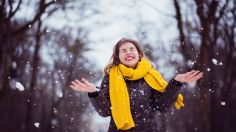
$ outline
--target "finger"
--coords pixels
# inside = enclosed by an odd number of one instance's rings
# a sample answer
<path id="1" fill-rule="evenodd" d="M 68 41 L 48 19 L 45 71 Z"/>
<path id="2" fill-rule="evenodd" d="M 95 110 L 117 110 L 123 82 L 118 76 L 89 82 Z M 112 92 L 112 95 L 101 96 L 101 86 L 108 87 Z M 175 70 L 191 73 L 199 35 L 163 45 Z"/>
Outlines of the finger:
<path id="1" fill-rule="evenodd" d="M 203 73 L 202 72 L 200 73 L 192 79 L 197 80 L 203 77 Z"/>
<path id="2" fill-rule="evenodd" d="M 74 82 L 78 83 L 79 85 L 80 82 L 77 78 Z"/>
<path id="3" fill-rule="evenodd" d="M 91 86 L 91 85 L 87 80 L 87 82 L 83 79 L 81 80 L 85 83 L 83 83 L 79 81 L 78 80 L 78 84 L 82 87 L 85 92 L 91 92 L 89 91 L 94 90 Z"/>
<path id="4" fill-rule="evenodd" d="M 91 90 L 94 91 L 93 87 L 92 89 L 91 87 L 91 83 L 89 83 L 86 79 L 82 78 L 82 82 L 76 79 L 75 82 L 73 82 L 71 83 L 77 87 L 79 87 L 79 90 L 85 92 L 91 92 Z"/>
<path id="5" fill-rule="evenodd" d="M 77 84 L 83 87 L 86 87 L 86 85 L 80 81 L 79 80 L 75 80 Z"/>
<path id="6" fill-rule="evenodd" d="M 71 84 L 75 83 L 75 81 L 71 81 Z"/>
<path id="7" fill-rule="evenodd" d="M 90 92 L 96 90 L 96 86 L 95 88 L 94 84 L 90 83 L 89 81 L 84 78 L 82 78 L 82 80 L 88 88 L 90 91 Z"/>
<path id="8" fill-rule="evenodd" d="M 75 89 L 75 86 L 74 85 L 70 85 L 71 88 L 74 89 Z"/>
<path id="9" fill-rule="evenodd" d="M 82 79 L 83 81 L 88 82 L 89 82 L 87 79 L 83 78 Z"/>
<path id="10" fill-rule="evenodd" d="M 194 77 L 194 75 L 199 71 L 192 70 L 190 73 L 185 75 L 184 77 L 186 82 L 191 82 Z"/>
<path id="11" fill-rule="evenodd" d="M 76 82 L 74 81 L 72 81 L 71 84 L 76 84 Z"/>
<path id="12" fill-rule="evenodd" d="M 79 84 L 80 81 L 76 79 L 77 80 L 70 82 L 73 84 Z"/>
<path id="13" fill-rule="evenodd" d="M 84 83 L 88 85 L 90 83 L 84 78 L 82 78 L 82 80 Z"/>
<path id="14" fill-rule="evenodd" d="M 76 82 L 72 82 L 72 83 L 74 86 L 75 87 L 80 90 L 84 90 L 83 91 L 87 89 L 86 86 L 87 85 L 85 85 L 79 81 L 77 79 Z"/>
<path id="15" fill-rule="evenodd" d="M 192 70 L 190 73 L 190 75 L 194 74 L 200 71 L 198 70 Z"/>
<path id="16" fill-rule="evenodd" d="M 203 76 L 203 75 L 202 71 L 201 73 L 199 73 L 195 76 L 189 78 L 189 82 L 195 81 L 199 79 Z"/>
<path id="17" fill-rule="evenodd" d="M 70 85 L 71 88 L 75 90 L 79 90 L 79 88 L 78 88 L 74 85 Z"/>
<path id="18" fill-rule="evenodd" d="M 200 71 L 194 71 L 194 72 L 188 75 L 187 78 L 190 79 L 194 78 L 196 75 L 200 73 Z"/>
<path id="19" fill-rule="evenodd" d="M 71 82 L 71 86 L 70 87 L 77 91 L 85 92 L 89 92 L 90 91 L 89 86 L 76 79 L 76 80 Z"/>
<path id="20" fill-rule="evenodd" d="M 186 75 L 190 75 L 196 71 L 194 70 L 191 71 L 186 73 Z"/>
<path id="21" fill-rule="evenodd" d="M 80 87 L 80 83 L 79 83 L 75 81 L 74 82 L 73 80 L 72 85 Z"/>
<path id="22" fill-rule="evenodd" d="M 79 83 L 83 88 L 88 89 L 88 85 L 84 83 L 81 82 Z"/>
<path id="23" fill-rule="evenodd" d="M 200 72 L 199 70 L 198 70 L 194 72 L 193 75 L 194 76 L 198 75 Z"/>

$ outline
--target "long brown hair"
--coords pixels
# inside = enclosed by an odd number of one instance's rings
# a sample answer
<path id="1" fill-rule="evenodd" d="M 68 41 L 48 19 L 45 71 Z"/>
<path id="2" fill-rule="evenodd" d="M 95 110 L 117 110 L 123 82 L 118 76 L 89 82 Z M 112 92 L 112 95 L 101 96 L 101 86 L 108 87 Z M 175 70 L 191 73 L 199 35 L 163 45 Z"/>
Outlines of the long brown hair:
<path id="1" fill-rule="evenodd" d="M 136 41 L 132 39 L 124 38 L 123 38 L 119 40 L 116 44 L 113 49 L 113 53 L 110 60 L 109 64 L 104 68 L 104 72 L 105 74 L 109 74 L 110 69 L 111 67 L 119 64 L 120 63 L 119 56 L 119 49 L 122 44 L 127 43 L 128 43 L 128 42 L 133 44 L 136 48 L 138 52 L 140 59 L 144 57 L 146 58 L 146 57 L 139 43 Z"/>

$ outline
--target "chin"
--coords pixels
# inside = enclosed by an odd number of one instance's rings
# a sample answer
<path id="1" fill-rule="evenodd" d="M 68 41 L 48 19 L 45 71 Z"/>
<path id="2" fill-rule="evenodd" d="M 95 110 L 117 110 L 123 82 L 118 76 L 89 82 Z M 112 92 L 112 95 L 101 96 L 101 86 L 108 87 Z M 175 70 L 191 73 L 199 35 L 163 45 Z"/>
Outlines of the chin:
<path id="1" fill-rule="evenodd" d="M 136 64 L 125 64 L 127 67 L 134 68 L 136 67 Z"/>
<path id="2" fill-rule="evenodd" d="M 138 63 L 138 61 L 136 62 L 137 61 L 132 61 L 130 62 L 123 62 L 122 64 L 126 66 L 127 67 L 131 68 L 135 68 Z"/>

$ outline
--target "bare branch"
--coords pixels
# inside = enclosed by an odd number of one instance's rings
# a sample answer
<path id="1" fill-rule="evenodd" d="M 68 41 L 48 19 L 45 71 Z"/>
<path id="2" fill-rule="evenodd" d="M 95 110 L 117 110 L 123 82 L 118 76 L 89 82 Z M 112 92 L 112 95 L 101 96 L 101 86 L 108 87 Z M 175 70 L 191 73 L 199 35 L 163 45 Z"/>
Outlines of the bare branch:
<path id="1" fill-rule="evenodd" d="M 225 9 L 228 5 L 229 1 L 227 0 L 223 7 L 221 8 L 219 12 L 219 16 L 216 18 L 217 20 L 223 16 Z"/>
<path id="2" fill-rule="evenodd" d="M 12 12 L 12 7 L 13 9 L 12 4 L 12 0 L 8 0 L 8 1 L 10 8 L 10 15 Z"/>
<path id="3" fill-rule="evenodd" d="M 0 6 L 0 23 L 5 19 L 6 13 L 5 15 L 6 11 L 5 13 L 5 7 L 6 1 L 4 0 L 2 0 Z"/>
<path id="4" fill-rule="evenodd" d="M 29 25 L 33 25 L 37 20 L 39 20 L 42 15 L 45 11 L 47 7 L 48 7 L 54 3 L 56 2 L 54 1 L 52 1 L 48 3 L 45 3 L 45 0 L 41 0 L 40 3 L 39 7 L 38 12 L 33 19 L 34 20 L 32 20 L 28 22 L 18 29 L 13 32 L 13 35 L 15 35 L 21 32 L 23 32 L 27 30 Z"/>
<path id="5" fill-rule="evenodd" d="M 185 51 L 189 51 L 187 49 L 186 40 L 185 42 L 185 37 L 183 29 L 183 22 L 181 13 L 179 4 L 177 0 L 174 0 L 174 3 L 176 14 L 177 25 L 179 30 L 180 44 L 180 48 L 181 52 L 183 55 L 185 60 L 187 60 L 191 59 L 190 55 Z"/>
<path id="6" fill-rule="evenodd" d="M 210 5 L 210 9 L 208 13 L 208 20 L 210 23 L 214 21 L 212 20 L 215 20 L 215 14 L 217 9 L 218 3 L 218 2 L 219 1 L 213 0 L 211 4 Z"/>
<path id="7" fill-rule="evenodd" d="M 10 4 L 11 7 L 9 15 L 7 18 L 9 20 L 12 18 L 19 9 L 22 2 L 22 0 L 20 0 L 17 5 L 17 6 L 13 12 L 12 9 L 12 4 Z M 12 0 L 8 0 L 10 1 Z"/>

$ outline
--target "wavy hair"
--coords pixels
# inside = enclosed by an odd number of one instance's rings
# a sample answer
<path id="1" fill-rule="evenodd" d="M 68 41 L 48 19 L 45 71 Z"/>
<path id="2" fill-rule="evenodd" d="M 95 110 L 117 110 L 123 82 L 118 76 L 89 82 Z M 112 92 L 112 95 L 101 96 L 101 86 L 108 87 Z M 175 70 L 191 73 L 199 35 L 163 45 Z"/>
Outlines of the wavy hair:
<path id="1" fill-rule="evenodd" d="M 104 72 L 105 74 L 109 74 L 111 67 L 115 66 L 119 64 L 120 64 L 119 53 L 119 49 L 122 44 L 127 43 L 128 43 L 128 42 L 133 44 L 136 48 L 138 52 L 139 56 L 140 59 L 139 60 L 142 58 L 144 57 L 147 58 L 144 53 L 144 52 L 141 47 L 139 43 L 136 41 L 132 39 L 127 38 L 123 38 L 119 40 L 116 44 L 113 49 L 113 53 L 110 59 L 110 61 L 108 65 L 104 68 Z"/>

